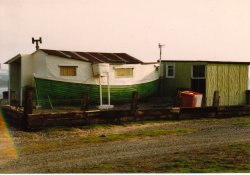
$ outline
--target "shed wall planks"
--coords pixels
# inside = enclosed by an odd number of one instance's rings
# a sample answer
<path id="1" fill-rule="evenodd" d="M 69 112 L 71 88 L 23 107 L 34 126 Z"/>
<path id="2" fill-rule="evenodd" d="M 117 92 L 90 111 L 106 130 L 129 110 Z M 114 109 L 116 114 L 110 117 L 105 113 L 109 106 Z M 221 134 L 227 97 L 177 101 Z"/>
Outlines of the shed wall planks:
<path id="1" fill-rule="evenodd" d="M 211 63 L 207 62 L 207 63 L 197 61 L 197 62 L 193 61 L 187 62 L 178 62 L 170 61 L 175 64 L 176 71 L 175 74 L 175 78 L 166 78 L 165 76 L 164 83 L 164 94 L 168 97 L 175 97 L 178 89 L 191 89 L 191 81 L 192 75 L 191 73 L 193 65 L 206 64 L 206 95 L 205 93 L 206 101 L 206 106 L 212 106 L 213 98 L 214 91 L 219 91 L 220 99 L 220 106 L 231 105 L 242 105 L 246 104 L 246 97 L 245 93 L 248 88 L 248 64 L 240 64 L 234 63 L 236 64 L 228 63 Z"/>
<path id="2" fill-rule="evenodd" d="M 217 66 L 215 65 L 210 65 L 206 67 L 206 100 L 207 104 L 212 105 L 213 98 L 213 94 L 215 90 L 218 90 L 218 79 L 217 74 L 218 76 L 217 70 Z"/>
<path id="3" fill-rule="evenodd" d="M 207 102 L 207 106 L 211 106 L 212 104 L 213 91 L 218 90 L 220 95 L 220 105 L 240 105 L 245 104 L 245 91 L 247 90 L 248 70 L 248 66 L 246 65 L 228 64 L 208 64 L 207 67 L 207 80 L 206 78 L 207 85 L 206 90 Z"/>

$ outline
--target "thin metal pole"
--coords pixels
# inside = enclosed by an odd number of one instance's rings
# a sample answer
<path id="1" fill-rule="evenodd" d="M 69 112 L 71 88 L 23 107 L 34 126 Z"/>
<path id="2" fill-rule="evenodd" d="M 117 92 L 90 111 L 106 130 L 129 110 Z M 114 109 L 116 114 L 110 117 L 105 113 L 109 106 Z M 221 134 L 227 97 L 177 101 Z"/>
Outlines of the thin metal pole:
<path id="1" fill-rule="evenodd" d="M 110 105 L 110 88 L 109 77 L 109 73 L 107 73 L 107 77 L 108 85 L 108 105 Z"/>
<path id="2" fill-rule="evenodd" d="M 162 51 L 162 47 L 166 45 L 163 45 L 159 43 L 158 45 L 160 50 L 160 54 L 159 63 L 159 77 L 161 77 L 161 63 Z"/>
<path id="3" fill-rule="evenodd" d="M 102 105 L 102 89 L 101 80 L 101 76 L 99 76 L 99 81 L 100 95 L 100 105 Z"/>

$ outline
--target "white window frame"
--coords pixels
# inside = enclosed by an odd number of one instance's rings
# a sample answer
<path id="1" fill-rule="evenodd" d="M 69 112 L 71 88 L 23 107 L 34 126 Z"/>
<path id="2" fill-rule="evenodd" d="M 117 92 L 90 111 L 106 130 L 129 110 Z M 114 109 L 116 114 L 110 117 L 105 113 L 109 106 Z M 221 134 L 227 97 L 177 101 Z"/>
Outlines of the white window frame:
<path id="1" fill-rule="evenodd" d="M 192 79 L 206 79 L 206 65 L 201 65 L 203 64 L 199 65 L 192 65 L 191 71 L 191 75 Z M 194 77 L 193 74 L 193 67 L 196 66 L 204 66 L 205 68 L 204 77 Z"/>
<path id="2" fill-rule="evenodd" d="M 167 64 L 166 65 L 166 78 L 175 78 L 175 63 L 169 63 Z M 173 75 L 170 75 L 168 74 L 169 66 L 173 66 Z"/>

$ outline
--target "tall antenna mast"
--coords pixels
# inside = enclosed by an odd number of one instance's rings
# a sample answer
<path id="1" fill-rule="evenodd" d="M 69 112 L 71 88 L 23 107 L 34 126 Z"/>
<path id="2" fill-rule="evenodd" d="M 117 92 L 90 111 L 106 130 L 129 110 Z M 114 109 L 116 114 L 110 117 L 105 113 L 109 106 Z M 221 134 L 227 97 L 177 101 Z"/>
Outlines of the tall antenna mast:
<path id="1" fill-rule="evenodd" d="M 160 50 L 159 64 L 159 74 L 161 77 L 161 61 L 162 57 L 161 59 L 162 55 L 162 47 L 166 46 L 164 45 L 159 43 L 158 46 Z"/>
<path id="2" fill-rule="evenodd" d="M 39 43 L 38 45 L 39 42 L 42 43 L 42 38 L 40 36 L 39 39 L 34 39 L 34 37 L 32 37 L 32 44 L 36 43 L 36 50 L 40 49 L 39 48 Z"/>

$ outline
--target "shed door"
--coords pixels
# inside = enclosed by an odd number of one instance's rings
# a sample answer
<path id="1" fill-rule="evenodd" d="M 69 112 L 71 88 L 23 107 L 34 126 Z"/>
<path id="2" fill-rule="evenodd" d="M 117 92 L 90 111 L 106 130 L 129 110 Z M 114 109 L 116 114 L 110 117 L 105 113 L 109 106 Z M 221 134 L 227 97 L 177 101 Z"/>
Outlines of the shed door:
<path id="1" fill-rule="evenodd" d="M 205 71 L 206 73 L 205 68 L 206 68 L 205 65 L 193 65 L 192 67 L 192 71 L 191 86 L 191 90 L 194 91 L 202 93 L 204 95 L 205 95 L 206 89 L 206 80 L 205 76 L 206 78 Z"/>
<path id="2" fill-rule="evenodd" d="M 191 79 L 191 90 L 196 92 L 203 93 L 201 94 L 205 95 L 206 89 L 206 79 Z"/>

